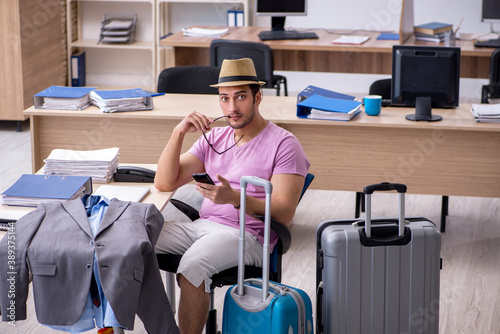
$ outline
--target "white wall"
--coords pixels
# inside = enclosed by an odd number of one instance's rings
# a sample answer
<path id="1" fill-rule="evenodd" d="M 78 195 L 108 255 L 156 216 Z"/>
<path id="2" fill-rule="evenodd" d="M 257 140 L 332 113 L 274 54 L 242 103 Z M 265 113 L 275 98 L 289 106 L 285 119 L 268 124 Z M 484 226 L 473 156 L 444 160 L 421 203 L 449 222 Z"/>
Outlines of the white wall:
<path id="1" fill-rule="evenodd" d="M 402 0 L 309 0 L 309 6 L 308 15 L 304 17 L 298 16 L 286 17 L 286 28 L 310 28 L 397 31 L 399 28 Z M 420 24 L 433 21 L 447 22 L 453 24 L 455 28 L 463 18 L 460 28 L 460 32 L 479 33 L 490 33 L 490 24 L 481 22 L 481 0 L 414 0 L 414 24 Z M 304 82 L 326 88 L 358 96 L 362 96 L 367 93 L 370 85 L 373 81 L 386 76 L 374 75 L 297 72 L 278 72 L 287 76 L 290 92 L 298 92 L 305 86 Z M 481 86 L 489 81 L 486 79 L 461 79 L 460 96 L 463 101 L 479 102 Z M 270 26 L 270 18 L 261 16 L 255 16 L 254 24 L 260 26 Z M 497 31 L 500 27 L 494 27 Z"/>
<path id="2" fill-rule="evenodd" d="M 401 0 L 309 0 L 308 16 L 289 16 L 286 20 L 286 28 L 308 28 L 368 30 L 387 31 L 397 31 L 399 28 Z M 434 21 L 450 22 L 455 26 L 464 18 L 460 31 L 474 33 L 489 33 L 490 25 L 480 21 L 481 9 L 481 0 L 414 0 L 414 23 L 419 24 Z M 290 94 L 294 94 L 309 84 L 337 90 L 346 93 L 362 96 L 367 93 L 370 83 L 383 76 L 373 75 L 297 72 L 278 72 L 287 76 Z M 172 32 L 178 31 L 183 27 L 199 24 L 225 25 L 226 13 L 231 4 L 192 4 L 170 3 L 170 27 Z M 480 86 L 488 81 L 485 79 L 461 79 L 461 98 L 478 102 L 480 98 Z M 270 27 L 270 17 L 255 16 L 252 23 L 259 26 Z M 97 68 L 96 75 L 101 70 Z M 500 26 L 495 28 L 500 31 Z"/>

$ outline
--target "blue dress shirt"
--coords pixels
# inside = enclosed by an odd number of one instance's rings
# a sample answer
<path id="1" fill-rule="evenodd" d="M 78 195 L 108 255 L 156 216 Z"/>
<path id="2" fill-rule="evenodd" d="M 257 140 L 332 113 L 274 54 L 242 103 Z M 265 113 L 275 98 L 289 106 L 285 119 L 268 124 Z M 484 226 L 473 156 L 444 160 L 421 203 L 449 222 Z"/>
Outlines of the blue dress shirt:
<path id="1" fill-rule="evenodd" d="M 122 327 L 118 322 L 110 305 L 103 292 L 100 281 L 96 254 L 94 253 L 93 271 L 97 285 L 100 303 L 97 307 L 94 303 L 90 291 L 89 293 L 86 304 L 81 317 L 76 323 L 66 326 L 45 325 L 53 329 L 74 333 L 79 333 L 91 330 L 96 327 L 102 328 L 107 327 Z M 96 235 L 98 228 L 106 210 L 109 205 L 109 200 L 105 197 L 94 195 L 85 195 L 82 199 L 86 211 L 89 218 L 89 222 L 93 236 Z"/>

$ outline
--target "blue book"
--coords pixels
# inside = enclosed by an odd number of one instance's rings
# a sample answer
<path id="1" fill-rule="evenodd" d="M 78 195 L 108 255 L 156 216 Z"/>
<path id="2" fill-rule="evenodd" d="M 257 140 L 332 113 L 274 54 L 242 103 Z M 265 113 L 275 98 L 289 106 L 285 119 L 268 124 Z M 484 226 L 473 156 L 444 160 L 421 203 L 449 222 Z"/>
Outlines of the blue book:
<path id="1" fill-rule="evenodd" d="M 319 95 L 314 95 L 297 104 L 297 116 L 303 118 L 330 120 L 349 120 L 360 112 L 361 102 L 343 99 L 332 98 Z"/>
<path id="2" fill-rule="evenodd" d="M 299 93 L 297 97 L 297 104 L 306 99 L 314 95 L 320 95 L 326 97 L 341 99 L 348 100 L 353 100 L 356 98 L 353 96 L 349 95 L 340 93 L 322 88 L 311 85 L 309 85 L 309 86 Z"/>
<path id="3" fill-rule="evenodd" d="M 451 31 L 453 28 L 452 24 L 437 22 L 432 22 L 428 23 L 414 26 L 414 32 L 417 33 L 421 33 L 430 35 L 434 35 L 440 33 L 448 31 Z"/>
<path id="4" fill-rule="evenodd" d="M 90 104 L 90 99 L 89 95 L 91 91 L 95 90 L 95 87 L 76 87 L 52 86 L 32 96 L 33 102 L 35 108 L 48 109 L 58 109 L 81 110 L 89 106 Z"/>
<path id="5" fill-rule="evenodd" d="M 28 206 L 36 206 L 40 203 L 50 201 L 55 201 L 68 200 L 81 197 L 85 194 L 92 194 L 92 185 L 91 178 L 86 176 L 69 176 L 53 175 L 31 174 L 23 174 L 15 183 L 2 194 L 3 200 L 3 204 L 9 205 Z"/>

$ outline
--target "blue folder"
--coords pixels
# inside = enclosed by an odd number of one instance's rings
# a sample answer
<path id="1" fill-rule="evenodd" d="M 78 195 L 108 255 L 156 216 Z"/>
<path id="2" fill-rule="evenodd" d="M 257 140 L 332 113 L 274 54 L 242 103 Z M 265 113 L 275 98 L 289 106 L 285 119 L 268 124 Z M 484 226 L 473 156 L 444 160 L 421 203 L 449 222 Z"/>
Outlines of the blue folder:
<path id="1" fill-rule="evenodd" d="M 89 96 L 90 92 L 96 89 L 95 87 L 74 87 L 56 86 L 52 86 L 32 96 L 33 102 L 34 107 L 42 109 L 46 108 L 45 103 L 45 98 L 70 99 L 75 99 L 74 103 L 67 103 L 67 106 L 63 109 L 72 109 L 80 110 L 86 108 L 90 103 L 90 99 L 84 100 L 85 96 Z"/>
<path id="2" fill-rule="evenodd" d="M 56 86 L 52 86 L 32 96 L 35 97 L 44 97 L 67 98 L 79 98 L 83 97 L 87 94 L 96 89 L 95 87 L 74 87 Z"/>
<path id="3" fill-rule="evenodd" d="M 318 95 L 314 95 L 297 104 L 297 116 L 303 118 L 307 118 L 312 108 L 328 112 L 347 113 L 360 106 L 361 102 L 349 100 L 332 98 L 327 97 Z"/>
<path id="4" fill-rule="evenodd" d="M 151 97 L 151 94 L 144 90 L 140 88 L 135 88 L 131 89 L 111 90 L 96 90 L 93 92 L 103 99 L 122 99 L 142 97 Z"/>
<path id="5" fill-rule="evenodd" d="M 381 33 L 377 38 L 377 40 L 399 40 L 399 33 Z"/>
<path id="6" fill-rule="evenodd" d="M 341 93 L 311 85 L 310 85 L 307 87 L 298 94 L 297 99 L 297 104 L 306 99 L 314 95 L 319 95 L 327 97 L 341 99 L 349 100 L 353 100 L 356 98 L 353 96 Z"/>
<path id="7" fill-rule="evenodd" d="M 35 200 L 39 199 L 42 203 L 44 199 L 61 200 L 68 200 L 79 194 L 79 190 L 84 186 L 84 190 L 82 194 L 92 194 L 92 186 L 91 177 L 83 176 L 41 175 L 43 174 L 23 174 L 17 181 L 2 194 L 3 196 L 12 197 L 26 198 L 28 199 Z"/>

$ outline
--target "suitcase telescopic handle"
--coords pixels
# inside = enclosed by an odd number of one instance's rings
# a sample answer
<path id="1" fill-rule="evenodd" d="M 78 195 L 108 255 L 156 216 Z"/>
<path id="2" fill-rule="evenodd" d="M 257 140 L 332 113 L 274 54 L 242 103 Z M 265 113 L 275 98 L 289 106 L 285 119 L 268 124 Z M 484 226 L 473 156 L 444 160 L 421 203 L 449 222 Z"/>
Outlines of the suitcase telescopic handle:
<path id="1" fill-rule="evenodd" d="M 407 186 L 403 184 L 384 182 L 370 185 L 364 187 L 365 201 L 365 229 L 367 238 L 371 238 L 371 195 L 376 191 L 389 191 L 396 190 L 399 194 L 399 224 L 398 235 L 403 238 L 404 234 L 404 228 L 405 206 L 405 194 L 407 190 Z"/>
<path id="2" fill-rule="evenodd" d="M 403 184 L 385 182 L 381 182 L 383 183 L 369 185 L 364 187 L 364 190 L 363 188 L 365 194 L 373 194 L 373 192 L 378 191 L 390 191 L 395 190 L 399 193 L 406 193 L 407 189 L 407 186 Z"/>
<path id="3" fill-rule="evenodd" d="M 255 176 L 243 176 L 240 180 L 241 193 L 240 204 L 240 225 L 239 248 L 237 293 L 240 297 L 244 295 L 244 271 L 245 267 L 244 263 L 245 247 L 245 226 L 246 204 L 246 189 L 248 183 L 263 187 L 266 193 L 265 206 L 264 233 L 262 275 L 262 301 L 267 300 L 269 285 L 269 266 L 270 256 L 269 252 L 271 216 L 271 200 L 272 186 L 271 182 Z"/>

